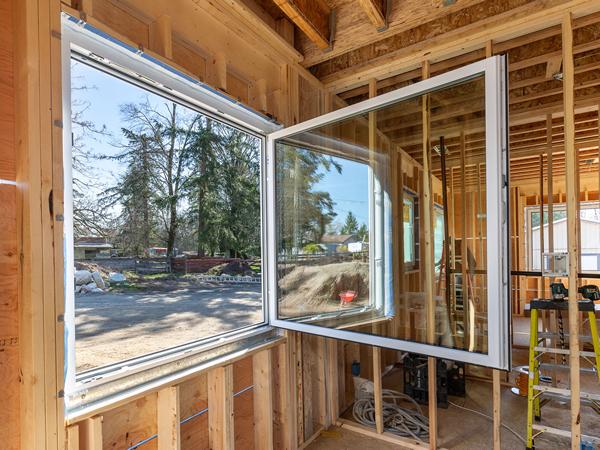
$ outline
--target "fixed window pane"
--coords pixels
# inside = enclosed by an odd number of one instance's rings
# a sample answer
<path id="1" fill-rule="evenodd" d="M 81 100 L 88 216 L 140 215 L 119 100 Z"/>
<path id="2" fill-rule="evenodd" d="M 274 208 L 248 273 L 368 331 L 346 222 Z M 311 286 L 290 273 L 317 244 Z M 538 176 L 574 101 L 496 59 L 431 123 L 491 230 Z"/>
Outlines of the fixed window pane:
<path id="1" fill-rule="evenodd" d="M 72 236 L 67 262 L 73 278 L 67 282 L 75 305 L 75 358 L 78 373 L 116 363 L 264 322 L 261 274 L 262 261 L 260 192 L 262 139 L 202 113 L 173 98 L 164 97 L 140 84 L 134 84 L 112 74 L 107 68 L 85 64 L 76 56 L 71 61 L 71 114 L 73 135 L 71 161 L 66 161 L 69 197 L 72 201 Z"/>

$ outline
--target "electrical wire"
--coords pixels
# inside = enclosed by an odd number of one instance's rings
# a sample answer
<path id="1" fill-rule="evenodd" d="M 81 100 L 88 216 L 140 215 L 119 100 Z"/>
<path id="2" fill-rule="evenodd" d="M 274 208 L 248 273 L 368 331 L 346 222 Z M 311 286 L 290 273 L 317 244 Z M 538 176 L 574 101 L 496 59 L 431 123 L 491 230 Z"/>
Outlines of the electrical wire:
<path id="1" fill-rule="evenodd" d="M 382 389 L 382 414 L 384 426 L 384 430 L 403 437 L 410 437 L 420 441 L 429 435 L 429 425 L 428 418 L 422 414 L 421 406 L 408 395 L 389 389 Z M 353 408 L 353 417 L 359 423 L 368 426 L 375 426 L 375 408 L 374 395 L 369 392 L 363 392 L 361 396 L 355 401 Z M 402 407 L 398 404 L 402 401 L 408 401 L 414 404 L 415 408 Z"/>
<path id="2" fill-rule="evenodd" d="M 488 419 L 488 420 L 493 421 L 493 417 L 486 414 L 482 412 L 459 405 L 451 401 L 448 401 L 449 404 L 457 408 L 473 413 Z M 501 426 L 505 428 L 520 440 L 521 442 L 526 443 L 525 439 L 513 429 L 507 425 L 501 423 Z"/>

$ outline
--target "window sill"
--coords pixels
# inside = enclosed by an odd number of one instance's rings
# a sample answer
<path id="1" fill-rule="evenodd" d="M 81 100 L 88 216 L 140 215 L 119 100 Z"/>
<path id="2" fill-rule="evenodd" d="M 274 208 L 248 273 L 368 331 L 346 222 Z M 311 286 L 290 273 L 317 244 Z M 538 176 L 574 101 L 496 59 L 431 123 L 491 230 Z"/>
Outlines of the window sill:
<path id="1" fill-rule="evenodd" d="M 65 416 L 67 425 L 74 423 L 120 405 L 134 400 L 169 385 L 173 385 L 197 376 L 202 372 L 213 368 L 229 364 L 262 350 L 281 344 L 285 339 L 281 331 L 263 324 L 252 328 L 242 330 L 193 346 L 188 346 L 180 351 L 166 356 L 151 358 L 136 365 L 134 360 L 129 366 L 122 365 L 109 372 L 105 368 L 105 374 L 93 376 L 78 381 L 74 389 L 66 395 Z M 97 371 L 89 371 L 90 375 Z"/>

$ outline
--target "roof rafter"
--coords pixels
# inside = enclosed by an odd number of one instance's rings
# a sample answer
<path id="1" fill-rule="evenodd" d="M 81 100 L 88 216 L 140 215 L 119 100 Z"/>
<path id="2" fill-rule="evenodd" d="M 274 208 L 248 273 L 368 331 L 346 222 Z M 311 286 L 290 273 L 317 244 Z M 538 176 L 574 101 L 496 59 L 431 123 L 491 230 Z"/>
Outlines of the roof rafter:
<path id="1" fill-rule="evenodd" d="M 273 0 L 292 22 L 298 26 L 307 36 L 316 45 L 323 50 L 330 48 L 330 43 L 331 27 L 330 20 L 333 13 L 330 7 L 322 0 Z"/>

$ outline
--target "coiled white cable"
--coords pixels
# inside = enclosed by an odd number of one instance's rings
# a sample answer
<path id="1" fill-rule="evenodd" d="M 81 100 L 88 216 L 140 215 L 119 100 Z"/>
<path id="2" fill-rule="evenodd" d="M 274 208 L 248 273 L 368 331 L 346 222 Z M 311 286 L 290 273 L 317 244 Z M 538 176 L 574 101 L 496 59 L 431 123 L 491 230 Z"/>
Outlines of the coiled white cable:
<path id="1" fill-rule="evenodd" d="M 389 389 L 382 389 L 383 416 L 384 430 L 400 436 L 413 438 L 421 441 L 421 437 L 428 437 L 429 431 L 428 418 L 422 414 L 421 406 L 408 395 Z M 357 422 L 367 426 L 375 426 L 375 412 L 374 397 L 371 392 L 364 392 L 355 402 L 353 408 L 353 417 Z M 407 401 L 413 404 L 416 408 L 403 407 L 398 404 L 402 401 Z"/>

